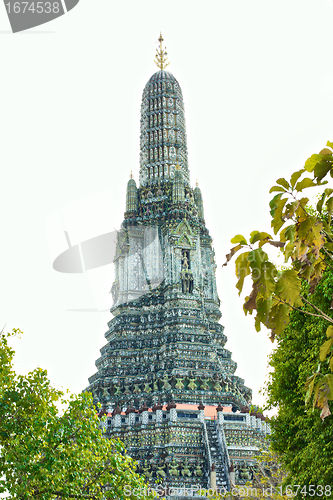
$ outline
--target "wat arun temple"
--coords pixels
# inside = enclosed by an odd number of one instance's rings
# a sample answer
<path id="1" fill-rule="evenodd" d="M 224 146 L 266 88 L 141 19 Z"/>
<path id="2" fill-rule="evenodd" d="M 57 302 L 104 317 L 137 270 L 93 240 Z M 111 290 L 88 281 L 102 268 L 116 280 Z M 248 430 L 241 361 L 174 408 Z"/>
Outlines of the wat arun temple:
<path id="1" fill-rule="evenodd" d="M 114 259 L 115 277 L 111 290 L 113 299 L 112 314 L 105 337 L 106 342 L 96 363 L 97 371 L 89 380 L 88 390 L 93 394 L 94 402 L 102 405 L 101 414 L 106 415 L 106 435 L 123 441 L 127 451 L 138 463 L 138 472 L 145 476 L 150 485 L 161 483 L 164 489 L 163 498 L 195 498 L 199 490 L 210 488 L 228 491 L 235 485 L 241 485 L 253 480 L 259 450 L 266 447 L 269 426 L 262 414 L 251 411 L 251 391 L 235 373 L 237 367 L 225 345 L 227 340 L 221 323 L 220 302 L 216 285 L 216 266 L 212 240 L 205 223 L 203 201 L 200 187 L 191 187 L 188 161 L 184 106 L 181 88 L 175 77 L 165 69 L 168 63 L 161 35 L 155 61 L 159 69 L 148 81 L 143 91 L 141 109 L 140 160 L 139 186 L 132 177 L 128 182 L 124 220 L 117 235 L 116 254 Z M 173 493 L 183 489 L 186 495 Z"/>

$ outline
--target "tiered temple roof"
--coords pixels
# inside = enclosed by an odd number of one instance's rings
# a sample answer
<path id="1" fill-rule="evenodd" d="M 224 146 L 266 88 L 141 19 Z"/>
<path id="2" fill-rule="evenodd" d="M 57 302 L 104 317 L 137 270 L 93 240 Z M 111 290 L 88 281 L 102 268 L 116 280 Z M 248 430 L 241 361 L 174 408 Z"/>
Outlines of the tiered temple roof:
<path id="1" fill-rule="evenodd" d="M 172 470 L 170 453 L 173 448 L 173 461 L 186 460 L 185 473 L 191 463 L 191 470 L 199 482 L 209 455 L 205 447 L 204 407 L 228 407 L 232 415 L 251 404 L 251 391 L 235 373 L 236 365 L 227 349 L 223 326 L 219 322 L 221 315 L 215 275 L 216 268 L 212 239 L 205 225 L 202 195 L 199 187 L 191 188 L 188 164 L 184 107 L 181 89 L 173 75 L 165 70 L 166 54 L 161 45 L 156 57 L 160 70 L 150 78 L 143 91 L 141 113 L 140 183 L 138 187 L 132 177 L 128 183 L 124 218 L 117 240 L 117 250 L 115 258 L 115 279 L 112 286 L 113 304 L 111 311 L 114 316 L 105 335 L 107 343 L 101 350 L 101 356 L 96 362 L 97 372 L 89 380 L 89 389 L 93 394 L 95 403 L 100 402 L 105 411 L 113 414 L 109 427 L 121 437 L 124 428 L 133 429 L 134 434 L 127 434 L 127 447 L 140 462 L 143 471 L 156 470 L 149 478 L 163 477 Z M 241 429 L 248 442 L 253 444 L 259 427 L 247 417 L 239 417 Z M 173 436 L 162 432 L 163 425 L 174 423 L 180 433 Z M 185 432 L 192 444 L 183 454 L 180 435 Z M 139 427 L 147 430 L 145 437 L 134 432 Z M 230 440 L 236 447 L 236 456 L 241 434 L 237 431 L 239 440 Z M 183 404 L 192 409 L 193 418 L 185 412 Z M 242 456 L 252 460 L 254 454 L 248 450 Z M 238 420 L 230 420 L 236 430 Z M 113 412 L 119 407 L 121 412 Z"/>

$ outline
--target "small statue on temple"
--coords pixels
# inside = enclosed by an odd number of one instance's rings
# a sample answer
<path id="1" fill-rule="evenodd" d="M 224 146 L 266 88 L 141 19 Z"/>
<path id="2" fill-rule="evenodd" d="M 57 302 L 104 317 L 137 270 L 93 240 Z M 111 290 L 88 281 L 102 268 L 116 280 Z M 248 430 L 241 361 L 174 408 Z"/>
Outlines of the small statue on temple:
<path id="1" fill-rule="evenodd" d="M 157 470 L 156 475 L 158 476 L 165 477 L 166 475 L 165 470 L 164 472 L 165 466 L 161 461 L 157 467 Z"/>
<path id="2" fill-rule="evenodd" d="M 184 384 L 181 378 L 176 378 L 176 382 L 175 387 L 180 390 L 182 390 L 184 388 Z"/>
<path id="3" fill-rule="evenodd" d="M 171 389 L 171 386 L 169 382 L 168 376 L 165 373 L 163 380 L 162 379 L 163 383 L 163 389 L 167 390 L 167 391 Z"/>
<path id="4" fill-rule="evenodd" d="M 125 389 L 124 394 L 127 395 L 131 395 L 130 386 L 129 384 L 125 384 Z"/>
<path id="5" fill-rule="evenodd" d="M 194 475 L 197 476 L 201 477 L 203 476 L 203 472 L 201 467 L 200 467 L 199 463 L 198 463 L 194 471 Z"/>
<path id="6" fill-rule="evenodd" d="M 195 378 L 189 378 L 190 383 L 188 384 L 188 388 L 191 390 L 196 390 L 197 388 L 197 387 L 196 383 L 195 383 L 197 379 Z"/>
<path id="7" fill-rule="evenodd" d="M 239 470 L 239 475 L 240 479 L 244 479 L 247 480 L 251 479 L 250 471 L 249 470 L 248 465 L 247 467 L 244 461 Z"/>
<path id="8" fill-rule="evenodd" d="M 103 397 L 108 398 L 109 398 L 110 394 L 108 388 L 106 387 L 101 388 L 103 389 Z"/>
<path id="9" fill-rule="evenodd" d="M 218 381 L 214 384 L 214 389 L 217 391 L 222 391 L 222 387 Z"/>
<path id="10" fill-rule="evenodd" d="M 150 393 L 152 390 L 150 386 L 150 382 L 149 381 L 145 381 L 147 382 L 144 382 L 144 387 L 143 391 L 147 393 Z"/>
<path id="11" fill-rule="evenodd" d="M 147 458 L 144 463 L 144 466 L 142 468 L 144 472 L 144 474 L 148 479 L 152 477 L 152 472 L 150 470 L 150 465 L 148 463 Z"/>
<path id="12" fill-rule="evenodd" d="M 203 390 L 209 390 L 209 386 L 206 380 L 204 379 L 202 379 L 202 384 L 201 382 L 200 388 Z"/>
<path id="13" fill-rule="evenodd" d="M 179 474 L 178 465 L 175 459 L 173 459 L 173 460 L 169 466 L 169 475 L 177 476 L 178 478 Z"/>
<path id="14" fill-rule="evenodd" d="M 119 385 L 117 386 L 115 386 L 116 392 L 115 390 L 114 396 L 120 396 L 122 393 L 121 386 Z"/>
<path id="15" fill-rule="evenodd" d="M 182 476 L 184 476 L 191 477 L 192 475 L 192 474 L 188 466 L 188 461 L 186 457 L 185 460 L 184 466 L 181 471 Z"/>
<path id="16" fill-rule="evenodd" d="M 158 382 L 156 379 L 153 381 L 153 391 L 155 392 L 159 391 Z"/>
<path id="17" fill-rule="evenodd" d="M 140 386 L 138 384 L 134 384 L 133 394 L 134 393 L 140 394 L 141 392 Z"/>

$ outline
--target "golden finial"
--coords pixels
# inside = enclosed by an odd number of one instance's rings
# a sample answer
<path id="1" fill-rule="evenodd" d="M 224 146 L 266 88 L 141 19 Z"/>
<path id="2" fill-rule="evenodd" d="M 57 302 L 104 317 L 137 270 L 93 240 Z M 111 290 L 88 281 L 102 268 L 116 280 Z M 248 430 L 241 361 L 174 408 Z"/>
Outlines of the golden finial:
<path id="1" fill-rule="evenodd" d="M 159 51 L 157 48 L 156 51 L 155 59 L 154 61 L 158 67 L 162 70 L 166 68 L 169 64 L 169 62 L 167 62 L 167 54 L 166 50 L 163 50 L 162 43 L 164 40 L 161 33 L 160 32 L 160 36 L 158 40 L 160 43 Z"/>
<path id="2" fill-rule="evenodd" d="M 133 177 L 132 172 L 131 170 L 130 176 L 131 180 Z"/>
<path id="3" fill-rule="evenodd" d="M 198 180 L 196 180 L 196 187 L 200 186 L 198 184 Z"/>

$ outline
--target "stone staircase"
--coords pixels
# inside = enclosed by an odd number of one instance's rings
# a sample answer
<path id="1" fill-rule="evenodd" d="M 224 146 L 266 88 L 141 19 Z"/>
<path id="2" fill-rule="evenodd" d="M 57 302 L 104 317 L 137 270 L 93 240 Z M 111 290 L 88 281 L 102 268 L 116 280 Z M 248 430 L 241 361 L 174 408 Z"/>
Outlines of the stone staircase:
<path id="1" fill-rule="evenodd" d="M 210 420 L 206 420 L 206 425 L 207 431 L 210 450 L 212 464 L 216 465 L 215 466 L 217 487 L 220 490 L 228 490 L 227 478 L 226 477 L 225 462 L 224 458 L 221 454 L 221 449 L 219 445 L 215 423 L 215 421 Z"/>

